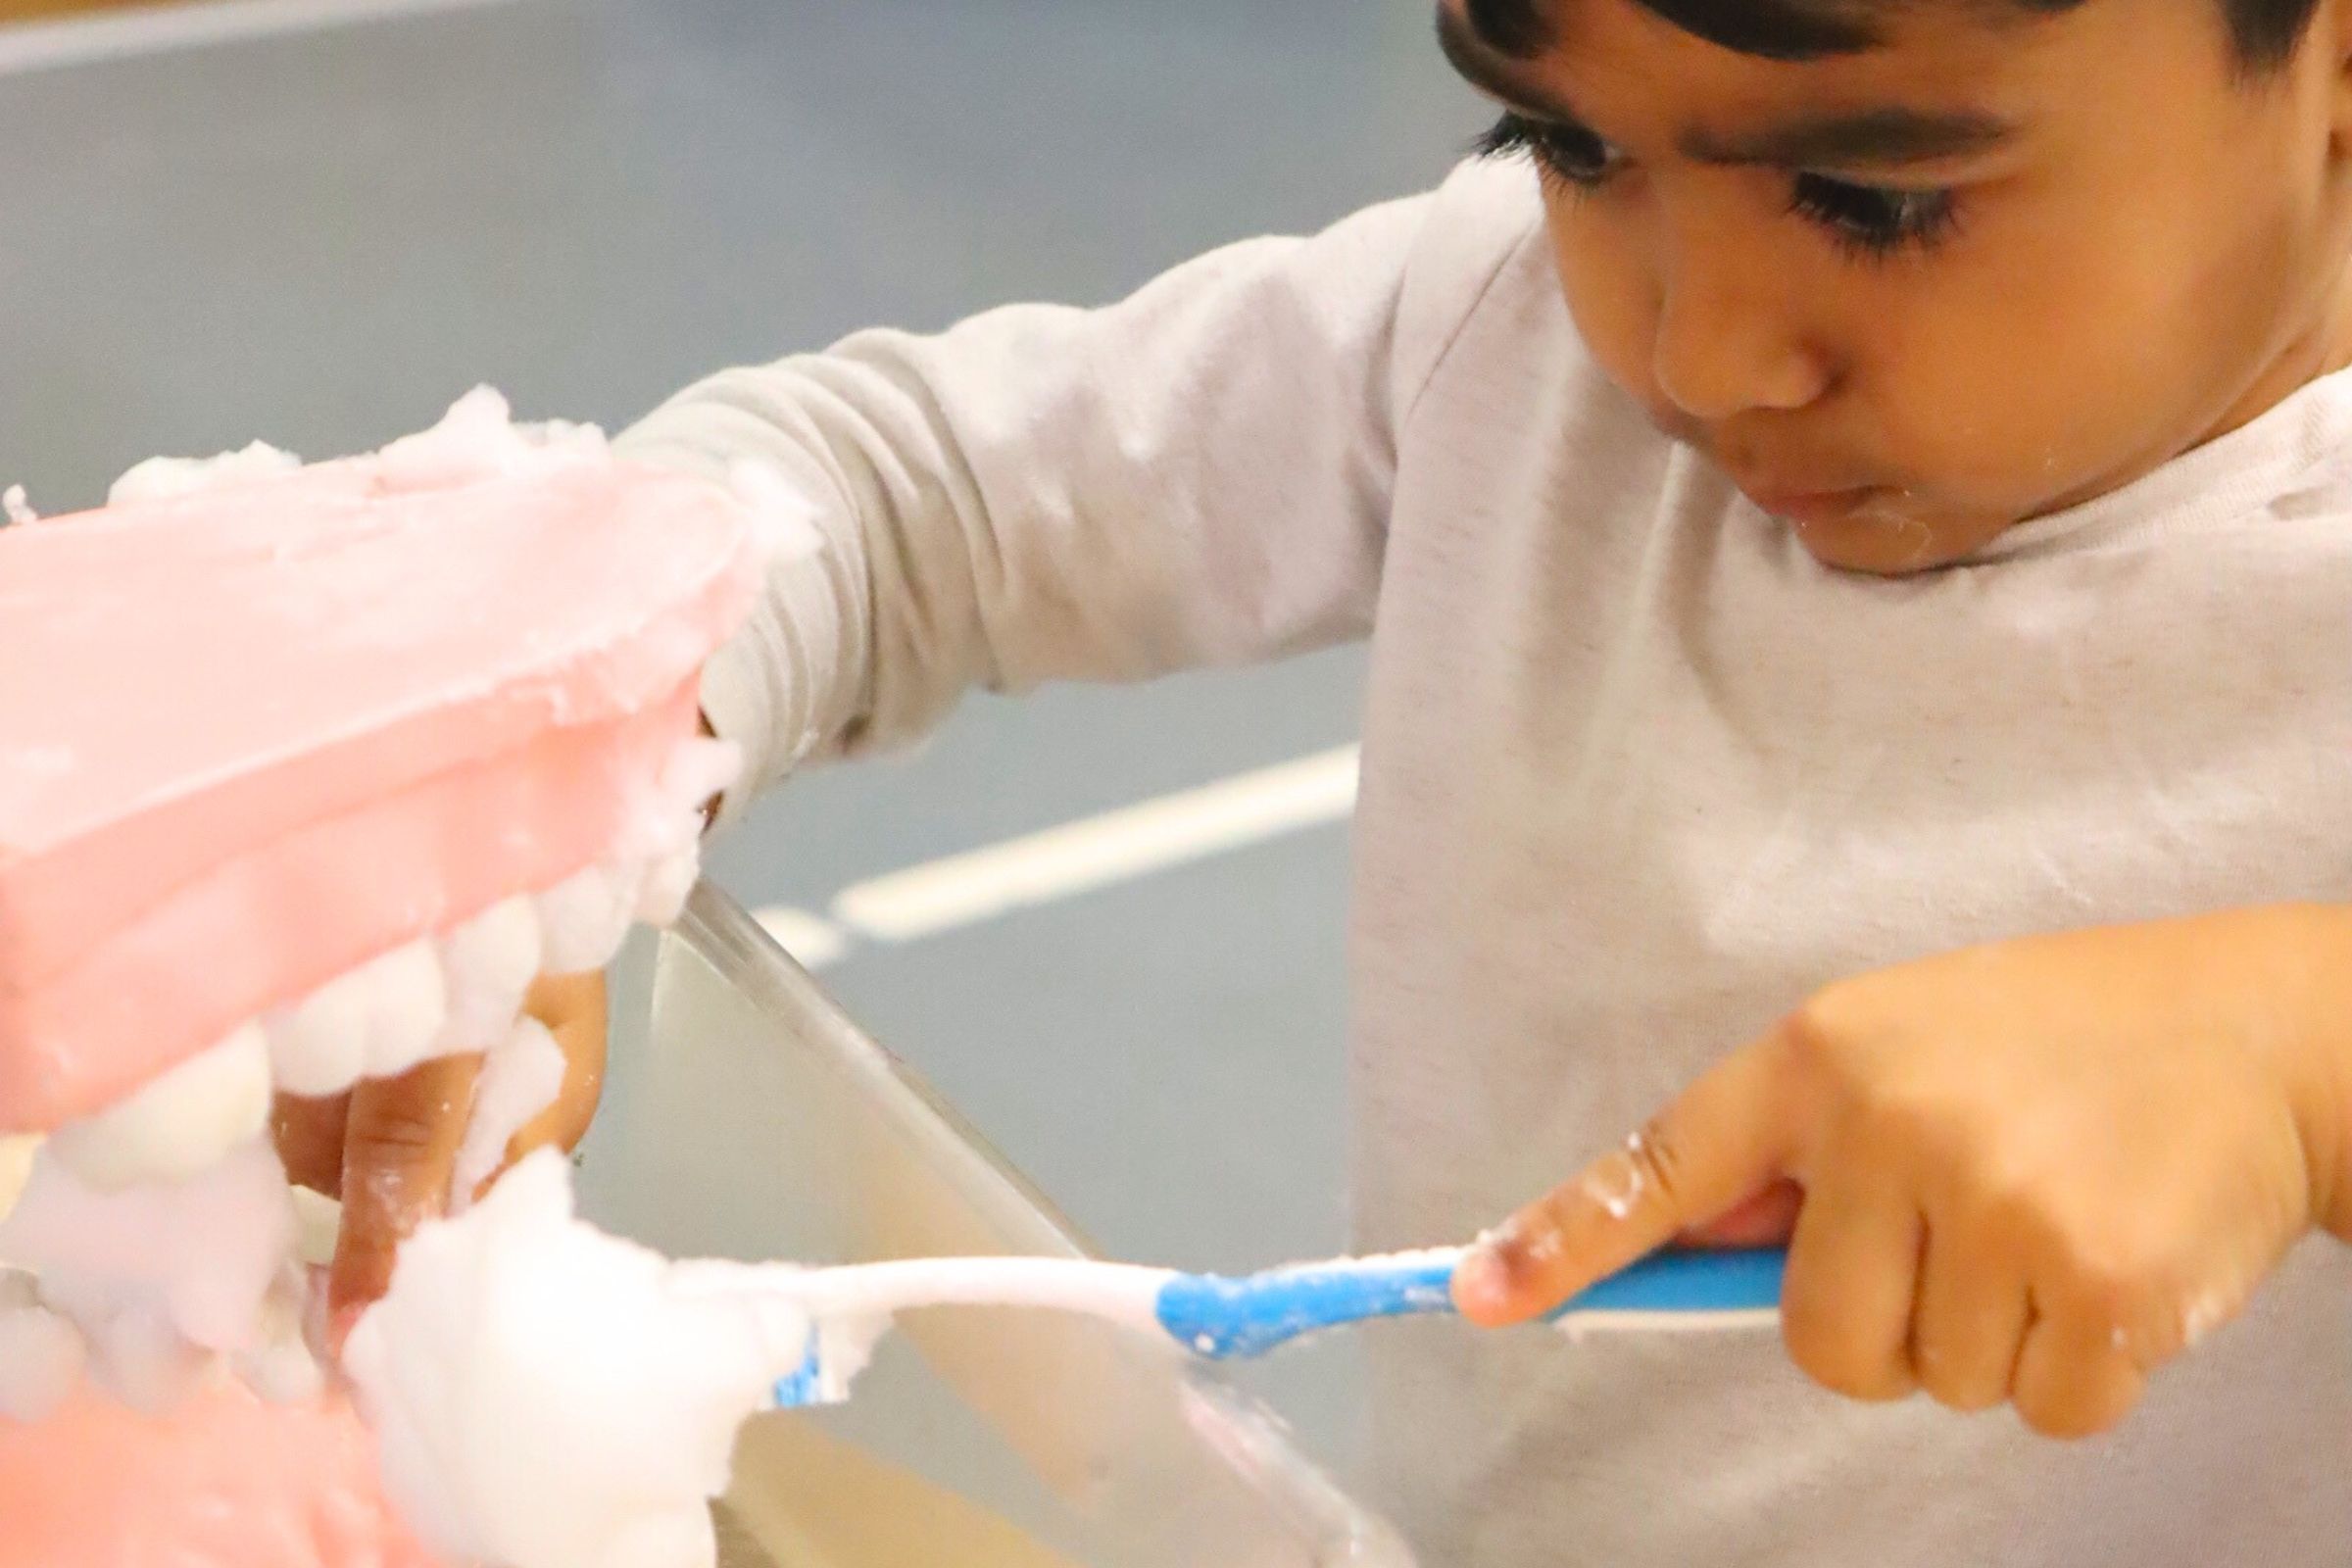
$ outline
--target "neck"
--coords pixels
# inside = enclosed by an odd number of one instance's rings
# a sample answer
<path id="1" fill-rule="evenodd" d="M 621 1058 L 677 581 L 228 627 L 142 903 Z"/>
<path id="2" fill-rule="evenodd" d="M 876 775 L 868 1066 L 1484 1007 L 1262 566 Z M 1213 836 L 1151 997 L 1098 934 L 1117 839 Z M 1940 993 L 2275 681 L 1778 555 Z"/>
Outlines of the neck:
<path id="1" fill-rule="evenodd" d="M 2209 441 L 2244 425 L 2311 382 L 2352 366 L 2352 259 L 2348 259 L 2326 283 L 2324 292 L 2303 327 L 2294 333 L 2204 438 Z"/>

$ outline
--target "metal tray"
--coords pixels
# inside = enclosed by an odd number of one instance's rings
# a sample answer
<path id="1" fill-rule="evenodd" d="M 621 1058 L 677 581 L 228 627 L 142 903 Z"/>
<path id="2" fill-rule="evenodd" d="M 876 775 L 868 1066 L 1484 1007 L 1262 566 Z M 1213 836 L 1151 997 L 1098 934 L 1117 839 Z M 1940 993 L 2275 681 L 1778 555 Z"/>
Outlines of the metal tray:
<path id="1" fill-rule="evenodd" d="M 1302 1459 L 1268 1413 L 1170 1347 L 1074 1318 L 968 1311 L 909 1315 L 843 1410 L 760 1417 L 744 1431 L 734 1490 L 717 1510 L 727 1568 L 1411 1568 L 1395 1533 Z M 906 1067 L 866 1037 L 733 901 L 706 883 L 672 932 L 639 937 L 615 970 L 609 1105 L 581 1157 L 581 1209 L 599 1224 L 674 1255 L 834 1262 L 948 1254 L 1087 1255 L 1073 1228 Z"/>

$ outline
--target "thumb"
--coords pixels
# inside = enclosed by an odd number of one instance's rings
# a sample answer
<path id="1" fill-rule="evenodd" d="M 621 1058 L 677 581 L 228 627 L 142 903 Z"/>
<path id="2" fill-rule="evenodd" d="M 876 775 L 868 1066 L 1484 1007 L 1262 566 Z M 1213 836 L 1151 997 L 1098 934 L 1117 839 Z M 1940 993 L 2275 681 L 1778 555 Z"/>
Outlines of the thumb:
<path id="1" fill-rule="evenodd" d="M 352 1322 L 389 1287 L 396 1249 L 420 1224 L 446 1210 L 454 1167 L 470 1114 L 481 1056 L 466 1054 L 429 1060 L 396 1079 L 364 1081 L 352 1096 L 343 1151 L 343 1223 L 329 1279 L 328 1299 L 336 1344 Z"/>
<path id="2" fill-rule="evenodd" d="M 1737 1053 L 1702 1077 L 1622 1148 L 1518 1214 L 1473 1249 L 1455 1275 L 1457 1308 L 1474 1322 L 1495 1327 L 1539 1317 L 1689 1232 L 1701 1229 L 1775 1186 L 1788 1142 L 1784 1126 L 1782 1054 L 1771 1040 Z"/>

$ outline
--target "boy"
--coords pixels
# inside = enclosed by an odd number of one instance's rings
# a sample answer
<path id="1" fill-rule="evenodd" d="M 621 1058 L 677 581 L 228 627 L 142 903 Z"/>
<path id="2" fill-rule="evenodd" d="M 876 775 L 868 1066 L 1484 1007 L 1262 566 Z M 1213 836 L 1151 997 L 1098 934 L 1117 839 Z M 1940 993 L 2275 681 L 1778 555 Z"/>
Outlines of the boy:
<path id="1" fill-rule="evenodd" d="M 2338 1564 L 2352 1536 L 2352 0 L 1445 0 L 1447 54 L 1508 111 L 1489 152 L 1432 197 L 1366 212 L 1312 241 L 1247 244 L 1192 264 L 1111 311 L 1001 311 L 928 341 L 886 332 L 689 390 L 626 439 L 636 458 L 709 468 L 765 459 L 811 500 L 828 549 L 775 574 L 756 625 L 709 672 L 708 714 L 752 760 L 742 798 L 811 761 L 914 736 L 972 686 L 1133 677 L 1372 636 L 1354 945 L 1360 1244 L 1384 1250 L 1463 1236 L 1691 1088 L 1639 1139 L 1520 1217 L 1464 1272 L 1462 1305 L 1486 1322 L 1523 1317 L 1678 1232 L 1794 1236 L 1786 1334 L 1796 1367 L 1871 1405 L 1827 1399 L 1769 1342 L 1707 1337 L 1589 1347 L 1428 1324 L 1376 1339 L 1386 1506 L 1432 1564 Z"/>

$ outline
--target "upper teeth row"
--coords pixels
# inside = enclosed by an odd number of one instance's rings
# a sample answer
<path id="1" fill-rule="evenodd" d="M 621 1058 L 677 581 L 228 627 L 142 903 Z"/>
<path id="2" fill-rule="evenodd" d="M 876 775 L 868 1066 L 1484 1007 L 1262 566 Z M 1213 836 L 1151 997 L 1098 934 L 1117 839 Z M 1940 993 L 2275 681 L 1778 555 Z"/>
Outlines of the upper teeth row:
<path id="1" fill-rule="evenodd" d="M 534 977 L 593 971 L 611 962 L 634 921 L 664 925 L 674 918 L 699 871 L 699 804 L 732 767 L 732 749 L 698 739 L 682 744 L 603 859 L 538 895 L 511 897 L 439 936 L 420 939 L 359 965 L 296 1003 L 253 1020 L 104 1110 L 55 1131 L 49 1141 L 57 1158 L 79 1179 L 103 1191 L 188 1178 L 264 1131 L 274 1090 L 309 1099 L 334 1096 L 367 1079 L 391 1078 L 435 1057 L 490 1048 L 508 1037 Z M 5 1217 L 21 1189 L 31 1150 L 24 1140 L 0 1140 L 0 1217 Z"/>

